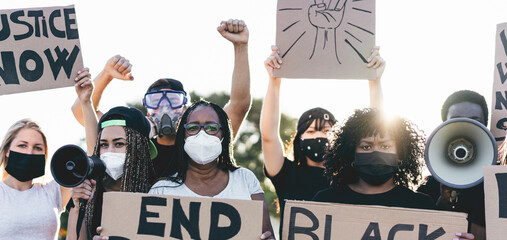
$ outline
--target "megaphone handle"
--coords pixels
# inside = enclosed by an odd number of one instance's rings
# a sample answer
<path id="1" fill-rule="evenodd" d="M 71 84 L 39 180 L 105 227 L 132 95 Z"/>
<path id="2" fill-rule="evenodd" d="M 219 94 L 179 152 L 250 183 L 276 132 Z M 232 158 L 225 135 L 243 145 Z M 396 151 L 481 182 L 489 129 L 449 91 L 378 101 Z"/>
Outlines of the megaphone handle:
<path id="1" fill-rule="evenodd" d="M 80 198 L 79 201 L 79 211 L 76 228 L 76 239 L 79 239 L 80 232 L 81 228 L 85 213 L 87 200 Z"/>
<path id="2" fill-rule="evenodd" d="M 456 209 L 456 206 L 458 202 L 458 195 L 456 190 L 451 190 L 451 195 L 450 199 L 451 209 L 454 210 Z"/>

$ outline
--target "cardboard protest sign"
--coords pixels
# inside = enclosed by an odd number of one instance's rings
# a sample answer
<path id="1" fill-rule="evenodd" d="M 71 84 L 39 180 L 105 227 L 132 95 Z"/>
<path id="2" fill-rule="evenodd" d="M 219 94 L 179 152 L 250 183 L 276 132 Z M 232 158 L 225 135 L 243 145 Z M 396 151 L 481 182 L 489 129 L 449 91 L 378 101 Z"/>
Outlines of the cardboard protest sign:
<path id="1" fill-rule="evenodd" d="M 63 87 L 68 86 L 73 86 L 77 71 L 83 67 L 76 17 L 74 6 L 70 6 L 4 10 L 0 10 L 0 19 L 2 26 L 0 32 L 0 95 Z"/>
<path id="2" fill-rule="evenodd" d="M 352 79 L 375 79 L 376 74 L 374 70 L 367 68 L 367 61 L 375 44 L 375 0 L 362 1 L 346 0 L 318 0 L 314 1 L 304 0 L 278 0 L 277 13 L 276 45 L 278 46 L 283 63 L 280 69 L 275 70 L 275 76 L 279 77 L 294 78 Z"/>
<path id="3" fill-rule="evenodd" d="M 507 235 L 507 166 L 486 166 L 484 169 L 484 180 L 485 202 L 486 226 L 487 231 L 486 232 L 488 240 L 505 239 Z"/>
<path id="4" fill-rule="evenodd" d="M 505 139 L 505 130 L 507 130 L 507 84 L 504 84 L 507 79 L 507 23 L 502 23 L 497 25 L 496 37 L 494 77 L 492 100 L 491 123 L 490 129 L 498 144 L 499 144 Z"/>
<path id="5" fill-rule="evenodd" d="M 124 239 L 149 240 L 172 239 L 258 239 L 262 232 L 263 201 L 184 197 L 176 197 L 165 195 L 154 195 L 137 193 L 115 192 L 106 192 L 104 196 L 104 200 L 102 216 L 102 224 L 103 228 L 102 235 L 111 237 L 108 239 Z"/>
<path id="6" fill-rule="evenodd" d="M 394 240 L 416 239 L 435 240 L 453 239 L 456 233 L 467 231 L 466 213 L 401 208 L 374 206 L 366 206 L 339 204 L 295 201 L 286 201 L 282 236 L 284 240 L 303 239 L 322 239 L 327 240 L 336 239 L 359 240 L 379 240 L 383 239 Z"/>

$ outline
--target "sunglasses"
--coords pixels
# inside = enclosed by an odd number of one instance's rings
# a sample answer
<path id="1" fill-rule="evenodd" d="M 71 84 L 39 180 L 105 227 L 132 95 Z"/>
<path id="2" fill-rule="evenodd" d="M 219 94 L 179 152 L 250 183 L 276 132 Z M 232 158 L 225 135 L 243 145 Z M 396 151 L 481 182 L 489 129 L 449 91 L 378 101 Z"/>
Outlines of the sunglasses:
<path id="1" fill-rule="evenodd" d="M 221 128 L 221 125 L 218 123 L 207 123 L 202 125 L 197 123 L 188 123 L 183 125 L 188 135 L 195 135 L 199 133 L 201 130 L 202 127 L 208 135 L 216 135 Z"/>
<path id="2" fill-rule="evenodd" d="M 153 109 L 158 109 L 163 101 L 164 98 L 172 109 L 180 108 L 186 104 L 187 100 L 185 92 L 172 90 L 162 90 L 158 91 L 152 91 L 146 93 L 143 99 L 143 105 L 148 108 Z"/>

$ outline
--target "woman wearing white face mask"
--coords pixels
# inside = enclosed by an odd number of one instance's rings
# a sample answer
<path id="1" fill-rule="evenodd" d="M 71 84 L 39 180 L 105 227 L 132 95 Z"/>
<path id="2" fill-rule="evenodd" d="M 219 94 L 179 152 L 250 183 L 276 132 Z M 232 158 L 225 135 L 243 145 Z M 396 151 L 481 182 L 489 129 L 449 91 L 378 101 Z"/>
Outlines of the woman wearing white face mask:
<path id="1" fill-rule="evenodd" d="M 96 119 L 90 101 L 90 97 L 93 86 L 89 80 L 82 83 L 78 81 L 76 88 L 83 111 L 84 116 L 88 149 L 88 154 L 98 156 L 106 165 L 106 174 L 91 180 L 86 180 L 80 185 L 72 189 L 72 196 L 74 207 L 70 210 L 67 239 L 78 239 L 76 230 L 80 198 L 87 200 L 84 219 L 79 232 L 79 239 L 89 239 L 99 233 L 97 229 L 100 225 L 103 193 L 109 191 L 136 192 L 147 193 L 154 180 L 154 171 L 151 159 L 156 156 L 156 149 L 149 139 L 150 124 L 138 109 L 126 107 L 117 107 L 113 108 L 103 115 L 97 125 Z"/>
<path id="2" fill-rule="evenodd" d="M 199 101 L 191 106 L 182 116 L 176 135 L 177 160 L 179 168 L 178 173 L 172 176 L 167 180 L 161 180 L 154 184 L 149 193 L 154 194 L 164 194 L 178 196 L 223 198 L 251 200 L 264 200 L 264 194 L 258 180 L 250 170 L 243 168 L 239 168 L 235 165 L 232 153 L 233 146 L 231 141 L 232 137 L 230 122 L 224 110 L 215 104 L 204 101 Z M 267 239 L 271 234 L 266 232 L 272 232 L 272 228 L 267 211 L 267 206 L 264 201 L 263 232 L 262 239 Z"/>

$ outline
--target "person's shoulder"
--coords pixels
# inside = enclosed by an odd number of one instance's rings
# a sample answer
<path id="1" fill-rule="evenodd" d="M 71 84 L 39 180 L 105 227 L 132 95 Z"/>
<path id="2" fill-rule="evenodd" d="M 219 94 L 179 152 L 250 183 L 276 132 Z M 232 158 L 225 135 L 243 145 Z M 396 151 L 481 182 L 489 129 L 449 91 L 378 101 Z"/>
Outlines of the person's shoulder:
<path id="1" fill-rule="evenodd" d="M 249 169 L 243 167 L 239 167 L 233 171 L 229 171 L 230 173 L 232 172 L 233 174 L 244 175 L 254 175 L 255 177 L 255 174 Z"/>
<path id="2" fill-rule="evenodd" d="M 337 195 L 338 195 L 339 187 L 333 185 L 327 188 L 321 190 L 317 192 L 315 196 L 313 197 L 312 201 L 323 202 L 334 202 Z"/>
<path id="3" fill-rule="evenodd" d="M 169 187 L 176 187 L 181 185 L 181 184 L 171 180 L 170 178 L 162 178 L 164 179 L 160 179 L 156 182 L 152 186 L 150 190 L 150 194 L 152 190 L 157 189 Z M 171 177 L 175 177 L 177 175 L 175 174 Z"/>
<path id="4" fill-rule="evenodd" d="M 51 190 L 59 189 L 60 187 L 60 185 L 54 180 L 50 180 L 52 181 L 44 182 L 35 182 L 32 186 L 38 189 Z"/>
<path id="5" fill-rule="evenodd" d="M 246 180 L 248 180 L 257 179 L 257 178 L 253 172 L 249 169 L 241 167 L 239 167 L 233 171 L 229 171 L 229 173 L 232 177 L 233 178 L 242 178 Z"/>
<path id="6" fill-rule="evenodd" d="M 432 198 L 428 195 L 424 193 L 418 192 L 416 192 L 406 187 L 400 186 L 396 186 L 397 190 L 403 195 L 406 196 L 406 200 L 410 201 L 415 205 L 413 206 L 419 208 L 424 209 L 435 209 L 435 204 Z"/>

